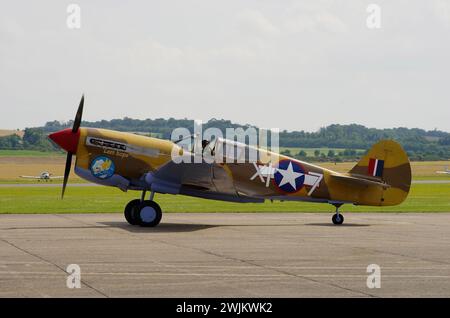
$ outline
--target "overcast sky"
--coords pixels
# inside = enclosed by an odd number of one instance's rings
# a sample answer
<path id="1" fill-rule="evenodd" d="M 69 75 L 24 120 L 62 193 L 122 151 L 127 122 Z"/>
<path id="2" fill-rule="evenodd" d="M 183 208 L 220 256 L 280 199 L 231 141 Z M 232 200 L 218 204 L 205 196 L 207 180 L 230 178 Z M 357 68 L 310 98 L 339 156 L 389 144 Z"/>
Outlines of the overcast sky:
<path id="1" fill-rule="evenodd" d="M 331 1 L 230 0 L 100 1 L 0 1 L 0 128 L 19 128 L 42 125 L 48 120 L 73 120 L 82 92 L 86 94 L 84 120 L 93 120 L 129 117 L 143 119 L 165 117 L 201 119 L 219 118 L 271 128 L 311 131 L 332 123 L 358 123 L 378 128 L 405 126 L 450 131 L 450 0 Z M 365 23 L 369 13 L 365 11 L 371 2 L 381 7 L 381 29 L 369 29 Z M 67 28 L 67 5 L 77 3 L 81 9 L 81 29 Z"/>

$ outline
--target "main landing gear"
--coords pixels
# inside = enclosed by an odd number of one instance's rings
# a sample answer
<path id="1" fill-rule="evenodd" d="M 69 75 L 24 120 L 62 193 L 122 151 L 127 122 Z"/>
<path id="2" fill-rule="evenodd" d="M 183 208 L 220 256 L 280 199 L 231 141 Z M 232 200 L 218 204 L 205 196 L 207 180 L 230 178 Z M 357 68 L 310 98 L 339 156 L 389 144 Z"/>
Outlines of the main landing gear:
<path id="1" fill-rule="evenodd" d="M 152 227 L 156 226 L 160 223 L 162 216 L 162 211 L 159 205 L 153 200 L 154 192 L 151 192 L 149 200 L 145 200 L 146 191 L 144 189 L 141 199 L 135 199 L 129 202 L 126 206 L 124 210 L 124 214 L 126 219 L 129 224 L 134 225 L 139 225 L 145 227 Z"/>
<path id="2" fill-rule="evenodd" d="M 340 215 L 339 209 L 342 205 L 342 203 L 338 204 L 332 204 L 336 207 L 336 211 L 332 218 L 332 220 L 333 224 L 338 225 L 339 225 L 343 224 L 344 220 L 344 217 L 341 213 Z"/>

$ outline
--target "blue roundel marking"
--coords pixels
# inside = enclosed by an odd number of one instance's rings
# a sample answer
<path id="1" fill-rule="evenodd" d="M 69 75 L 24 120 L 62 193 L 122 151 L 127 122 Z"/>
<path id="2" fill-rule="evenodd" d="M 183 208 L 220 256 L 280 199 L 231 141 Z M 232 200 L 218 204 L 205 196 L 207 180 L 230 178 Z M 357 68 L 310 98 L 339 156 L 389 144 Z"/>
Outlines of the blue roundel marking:
<path id="1" fill-rule="evenodd" d="M 304 184 L 305 178 L 305 171 L 301 165 L 293 161 L 285 159 L 279 162 L 277 170 L 274 174 L 274 181 L 276 186 L 281 190 L 288 193 L 294 193 L 300 190 Z"/>
<path id="2" fill-rule="evenodd" d="M 94 176 L 100 179 L 105 179 L 109 178 L 113 175 L 115 171 L 115 167 L 114 163 L 109 157 L 105 156 L 99 156 L 92 160 L 90 167 L 90 170 L 93 175 Z"/>

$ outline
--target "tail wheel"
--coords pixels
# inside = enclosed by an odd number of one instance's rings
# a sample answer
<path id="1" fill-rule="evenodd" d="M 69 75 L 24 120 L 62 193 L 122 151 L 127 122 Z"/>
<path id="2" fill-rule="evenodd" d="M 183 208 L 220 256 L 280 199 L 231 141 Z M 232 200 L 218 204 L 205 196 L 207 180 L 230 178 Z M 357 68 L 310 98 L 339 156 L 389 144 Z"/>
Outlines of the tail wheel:
<path id="1" fill-rule="evenodd" d="M 131 201 L 125 206 L 124 213 L 125 218 L 129 224 L 133 225 L 137 225 L 138 223 L 138 222 L 134 216 L 133 210 L 141 203 L 141 200 L 137 199 Z"/>
<path id="2" fill-rule="evenodd" d="M 152 227 L 156 226 L 160 223 L 162 216 L 162 212 L 160 206 L 156 202 L 149 200 L 145 200 L 138 205 L 133 211 L 134 218 L 137 220 L 137 224 L 144 227 Z"/>
<path id="3" fill-rule="evenodd" d="M 338 225 L 339 225 L 343 224 L 344 220 L 344 216 L 340 214 L 334 214 L 332 218 L 332 220 L 333 224 Z"/>

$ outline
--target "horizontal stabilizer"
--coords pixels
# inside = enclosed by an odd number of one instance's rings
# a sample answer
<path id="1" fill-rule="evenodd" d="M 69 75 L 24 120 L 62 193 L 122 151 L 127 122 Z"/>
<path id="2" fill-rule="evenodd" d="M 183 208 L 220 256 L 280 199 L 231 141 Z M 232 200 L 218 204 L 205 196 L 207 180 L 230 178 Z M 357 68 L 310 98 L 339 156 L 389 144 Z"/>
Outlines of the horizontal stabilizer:
<path id="1" fill-rule="evenodd" d="M 389 188 L 391 186 L 387 184 L 382 182 L 365 179 L 352 176 L 344 175 L 332 175 L 333 178 L 338 179 L 345 182 L 354 183 L 362 185 L 374 185 L 381 186 L 385 188 Z"/>

